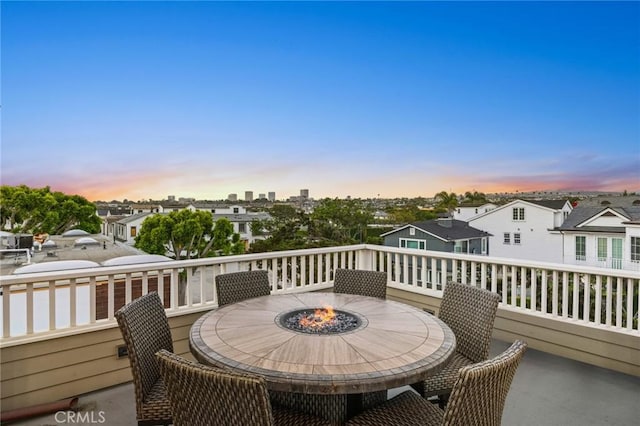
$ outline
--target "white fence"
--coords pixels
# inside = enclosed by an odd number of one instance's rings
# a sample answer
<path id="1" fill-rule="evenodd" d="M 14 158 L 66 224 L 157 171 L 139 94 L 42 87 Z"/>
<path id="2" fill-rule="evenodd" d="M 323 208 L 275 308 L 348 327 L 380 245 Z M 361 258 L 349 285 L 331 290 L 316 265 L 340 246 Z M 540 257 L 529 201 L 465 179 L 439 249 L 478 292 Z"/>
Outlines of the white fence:
<path id="1" fill-rule="evenodd" d="M 457 254 L 369 245 L 348 246 L 266 253 L 110 267 L 105 267 L 0 277 L 1 294 L 2 346 L 95 328 L 113 326 L 114 313 L 121 305 L 150 290 L 157 290 L 171 315 L 209 309 L 217 305 L 214 285 L 215 275 L 242 270 L 268 269 L 273 293 L 303 292 L 332 287 L 333 271 L 337 268 L 373 269 L 387 272 L 389 287 L 440 297 L 445 282 L 452 280 L 489 289 L 502 295 L 501 307 L 535 315 L 542 315 L 625 333 L 639 334 L 638 321 L 638 307 L 640 303 L 640 272 L 523 261 L 474 255 Z"/>

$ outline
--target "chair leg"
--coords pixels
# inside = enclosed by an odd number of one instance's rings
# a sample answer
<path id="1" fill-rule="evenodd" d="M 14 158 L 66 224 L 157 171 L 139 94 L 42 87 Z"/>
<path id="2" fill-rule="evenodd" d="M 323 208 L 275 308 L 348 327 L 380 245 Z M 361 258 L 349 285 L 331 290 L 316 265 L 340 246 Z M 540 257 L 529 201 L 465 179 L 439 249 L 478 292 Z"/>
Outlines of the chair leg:
<path id="1" fill-rule="evenodd" d="M 439 395 L 437 400 L 438 402 L 439 407 L 443 410 L 446 408 L 450 395 L 451 394 L 447 394 L 445 395 Z"/>

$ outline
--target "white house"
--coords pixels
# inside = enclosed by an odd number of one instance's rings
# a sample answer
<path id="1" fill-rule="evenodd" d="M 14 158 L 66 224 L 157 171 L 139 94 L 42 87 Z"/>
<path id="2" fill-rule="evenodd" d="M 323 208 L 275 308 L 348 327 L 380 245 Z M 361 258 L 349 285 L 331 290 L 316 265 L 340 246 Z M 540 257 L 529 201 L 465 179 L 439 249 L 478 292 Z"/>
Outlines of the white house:
<path id="1" fill-rule="evenodd" d="M 468 221 L 469 225 L 487 232 L 492 235 L 490 240 L 491 256 L 519 259 L 561 263 L 563 258 L 562 236 L 559 229 L 572 210 L 571 203 L 567 200 L 522 200 L 518 199 L 496 208 L 472 217 Z"/>
<path id="2" fill-rule="evenodd" d="M 564 257 L 564 263 L 591 266 L 630 270 L 640 270 L 640 196 L 626 196 L 624 197 L 600 197 L 582 202 L 575 208 L 560 228 L 563 237 Z"/>
<path id="3" fill-rule="evenodd" d="M 469 203 L 465 203 L 460 205 L 453 211 L 453 218 L 457 220 L 466 221 L 475 216 L 481 214 L 486 213 L 497 208 L 498 206 L 492 203 L 477 204 Z"/>
<path id="4" fill-rule="evenodd" d="M 211 203 L 193 203 L 185 207 L 192 211 L 207 211 L 213 214 L 247 214 L 246 207 L 240 205 L 234 205 Z"/>
<path id="5" fill-rule="evenodd" d="M 145 212 L 143 213 L 139 213 L 127 216 L 114 223 L 114 240 L 126 243 L 132 245 L 135 243 L 135 238 L 140 229 L 142 224 L 147 217 L 158 213 Z"/>

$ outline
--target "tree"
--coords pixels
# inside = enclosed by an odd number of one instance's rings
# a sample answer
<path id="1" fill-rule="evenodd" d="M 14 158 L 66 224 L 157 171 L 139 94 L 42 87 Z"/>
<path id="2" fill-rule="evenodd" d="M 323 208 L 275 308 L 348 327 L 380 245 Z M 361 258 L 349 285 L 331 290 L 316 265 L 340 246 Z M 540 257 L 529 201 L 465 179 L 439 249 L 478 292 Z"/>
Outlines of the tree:
<path id="1" fill-rule="evenodd" d="M 309 246 L 308 235 L 307 231 L 309 222 L 309 218 L 307 214 L 290 205 L 276 204 L 269 211 L 271 218 L 266 220 L 254 220 L 251 225 L 253 235 L 268 235 L 267 239 L 255 241 L 250 248 L 252 252 L 259 252 L 276 251 L 305 248 Z"/>
<path id="2" fill-rule="evenodd" d="M 92 234 L 100 232 L 101 219 L 96 215 L 96 206 L 80 195 L 67 195 L 61 192 L 51 192 L 49 187 L 35 189 L 22 185 L 15 187 L 7 186 L 0 187 L 0 223 L 7 227 L 13 232 L 61 234 L 70 229 L 81 229 Z"/>
<path id="3" fill-rule="evenodd" d="M 360 200 L 349 200 L 331 199 L 327 198 L 322 200 L 315 208 L 310 218 L 310 236 L 323 245 L 343 245 L 366 241 L 367 237 L 367 228 L 368 224 L 373 222 L 373 212 L 372 208 L 366 205 Z"/>
<path id="4" fill-rule="evenodd" d="M 244 252 L 244 244 L 239 238 L 239 234 L 233 232 L 233 226 L 228 219 L 222 218 L 214 223 L 212 214 L 202 211 L 191 211 L 187 208 L 164 215 L 157 214 L 149 217 L 143 222 L 139 232 L 135 239 L 135 247 L 148 253 L 165 255 L 176 260 L 209 257 L 219 255 L 240 254 Z"/>
<path id="5" fill-rule="evenodd" d="M 466 193 L 465 191 L 463 202 L 472 203 L 483 204 L 487 203 L 487 199 L 485 194 L 481 192 L 474 191 L 474 192 L 467 191 Z"/>
<path id="6" fill-rule="evenodd" d="M 135 247 L 151 254 L 165 255 L 177 260 L 210 257 L 219 255 L 240 254 L 244 253 L 244 244 L 239 238 L 239 234 L 233 232 L 233 226 L 229 220 L 224 218 L 219 219 L 214 223 L 211 213 L 200 211 L 193 211 L 186 209 L 173 211 L 167 215 L 158 214 L 150 216 L 145 219 L 135 240 Z M 183 271 L 179 276 L 180 280 L 178 287 L 179 299 L 179 305 L 185 302 L 187 273 Z"/>
<path id="7" fill-rule="evenodd" d="M 449 216 L 452 216 L 453 211 L 455 210 L 458 205 L 458 197 L 454 192 L 447 193 L 446 191 L 442 191 L 438 193 L 434 197 L 437 202 L 436 207 L 440 208 L 446 211 Z"/>

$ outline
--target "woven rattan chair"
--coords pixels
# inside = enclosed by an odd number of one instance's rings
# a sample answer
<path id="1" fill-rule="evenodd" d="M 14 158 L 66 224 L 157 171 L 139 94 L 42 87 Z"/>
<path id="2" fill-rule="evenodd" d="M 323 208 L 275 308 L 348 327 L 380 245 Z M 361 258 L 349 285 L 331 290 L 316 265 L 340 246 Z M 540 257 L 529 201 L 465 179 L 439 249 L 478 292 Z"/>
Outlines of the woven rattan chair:
<path id="1" fill-rule="evenodd" d="M 417 425 L 476 426 L 500 426 L 506 398 L 515 373 L 527 346 L 524 341 L 517 341 L 503 353 L 492 359 L 461 368 L 445 411 L 411 391 L 406 391 L 377 407 L 367 411 L 351 419 L 347 424 L 353 426 L 413 426 Z"/>
<path id="2" fill-rule="evenodd" d="M 317 418 L 290 410 L 271 406 L 265 382 L 262 377 L 234 372 L 202 365 L 188 360 L 162 349 L 156 355 L 159 361 L 161 374 L 166 384 L 168 396 L 173 411 L 175 426 L 232 426 L 249 425 L 253 426 L 282 425 L 328 425 L 329 423 Z"/>
<path id="3" fill-rule="evenodd" d="M 136 404 L 137 425 L 172 424 L 172 415 L 156 358 L 155 353 L 162 349 L 173 351 L 173 344 L 169 325 L 162 303 L 156 291 L 145 295 L 124 306 L 115 313 L 128 353 L 132 372 Z"/>
<path id="4" fill-rule="evenodd" d="M 488 358 L 492 332 L 500 296 L 496 293 L 469 285 L 450 281 L 445 288 L 438 317 L 451 328 L 456 338 L 456 351 L 447 366 L 437 374 L 430 377 L 425 381 L 412 385 L 416 390 L 426 398 L 438 395 L 442 408 L 446 403 L 447 397 L 451 392 L 458 375 L 458 371 L 461 367 L 483 361 Z"/>
<path id="5" fill-rule="evenodd" d="M 387 279 L 386 273 L 366 270 L 342 269 L 336 269 L 334 277 L 334 293 L 343 293 L 374 297 L 386 299 Z"/>
<path id="6" fill-rule="evenodd" d="M 271 287 L 269 283 L 268 274 L 267 270 L 255 270 L 253 271 L 246 271 L 223 274 L 216 276 L 215 280 L 218 299 L 218 305 L 221 306 L 252 298 L 269 295 L 271 292 Z"/>

